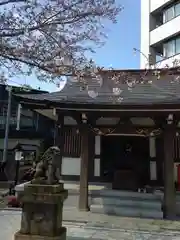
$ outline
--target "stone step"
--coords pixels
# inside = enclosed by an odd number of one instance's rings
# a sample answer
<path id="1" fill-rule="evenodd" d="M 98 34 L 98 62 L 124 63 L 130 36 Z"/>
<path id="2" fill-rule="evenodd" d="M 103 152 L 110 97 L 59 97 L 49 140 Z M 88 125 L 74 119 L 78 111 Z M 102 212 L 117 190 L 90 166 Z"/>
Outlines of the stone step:
<path id="1" fill-rule="evenodd" d="M 161 211 L 155 210 L 149 209 L 151 210 L 146 210 L 138 208 L 123 207 L 111 206 L 106 205 L 106 206 L 92 204 L 90 207 L 90 211 L 93 213 L 103 214 L 119 216 L 128 217 L 148 218 L 159 219 L 163 219 L 163 212 Z"/>
<path id="2" fill-rule="evenodd" d="M 115 197 L 117 198 L 109 198 L 105 197 L 103 198 L 92 198 L 91 201 L 92 204 L 105 206 L 108 205 L 120 206 L 124 207 L 128 207 L 144 209 L 154 209 L 162 211 L 161 210 L 162 206 L 161 202 L 156 200 L 156 201 L 147 200 L 137 199 L 122 199 Z"/>
<path id="3" fill-rule="evenodd" d="M 93 196 L 96 197 L 116 197 L 121 198 L 134 199 L 134 198 L 146 200 L 161 200 L 161 196 L 156 194 L 148 193 L 143 193 L 127 191 L 111 190 L 106 189 L 104 190 L 96 191 L 96 194 L 94 191 Z"/>

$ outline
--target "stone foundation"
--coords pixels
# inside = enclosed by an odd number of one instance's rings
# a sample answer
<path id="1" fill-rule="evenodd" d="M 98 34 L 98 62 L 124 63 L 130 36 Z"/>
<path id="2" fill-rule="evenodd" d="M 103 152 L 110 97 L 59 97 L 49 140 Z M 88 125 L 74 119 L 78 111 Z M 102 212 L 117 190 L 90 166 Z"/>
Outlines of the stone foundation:
<path id="1" fill-rule="evenodd" d="M 46 240 L 66 240 L 66 228 L 62 227 L 62 219 L 63 203 L 65 199 L 66 199 L 68 195 L 67 190 L 64 190 L 63 183 L 55 185 L 47 185 L 29 184 L 25 187 L 24 192 L 19 193 L 18 197 L 22 205 L 22 211 L 21 226 L 20 230 L 15 235 L 14 239 L 17 240 L 41 240 L 39 239 Z"/>

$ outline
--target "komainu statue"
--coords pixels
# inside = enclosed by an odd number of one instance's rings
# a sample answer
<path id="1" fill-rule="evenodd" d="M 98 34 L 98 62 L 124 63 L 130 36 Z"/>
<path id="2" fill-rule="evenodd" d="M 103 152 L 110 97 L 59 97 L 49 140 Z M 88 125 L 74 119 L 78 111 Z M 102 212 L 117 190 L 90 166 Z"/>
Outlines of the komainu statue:
<path id="1" fill-rule="evenodd" d="M 37 164 L 36 167 L 34 176 L 32 181 L 31 182 L 35 184 L 50 184 L 48 185 L 57 184 L 60 180 L 60 172 L 61 162 L 60 151 L 59 147 L 55 146 L 51 146 L 45 151 L 40 160 Z"/>

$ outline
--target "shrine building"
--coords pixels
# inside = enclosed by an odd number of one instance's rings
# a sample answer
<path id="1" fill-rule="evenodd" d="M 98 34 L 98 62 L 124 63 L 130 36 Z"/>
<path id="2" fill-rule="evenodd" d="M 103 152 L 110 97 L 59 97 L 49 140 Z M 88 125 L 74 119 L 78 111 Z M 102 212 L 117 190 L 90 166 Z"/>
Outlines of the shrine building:
<path id="1" fill-rule="evenodd" d="M 18 102 L 29 109 L 34 110 L 54 120 L 56 125 L 55 144 L 59 146 L 61 150 L 61 170 L 62 178 L 66 180 L 80 180 L 80 189 L 79 206 L 80 210 L 88 210 L 88 182 L 107 182 L 112 183 L 112 188 L 118 190 L 135 191 L 146 186 L 163 189 L 164 195 L 164 211 L 167 218 L 174 218 L 176 214 L 175 197 L 176 199 L 175 188 L 179 186 L 177 167 L 180 162 L 180 141 L 179 134 L 180 112 L 180 91 L 179 76 L 176 69 L 166 70 L 160 70 L 160 79 L 157 81 L 157 74 L 152 71 L 139 70 L 111 71 L 104 71 L 103 77 L 103 83 L 101 87 L 93 80 L 88 80 L 88 89 L 95 95 L 91 96 L 80 82 L 77 83 L 68 81 L 64 88 L 58 92 L 39 94 L 14 95 Z M 120 74 L 122 79 L 121 84 L 115 86 L 112 78 L 113 74 Z M 128 83 L 134 79 L 139 82 L 132 87 L 126 83 L 128 78 Z"/>

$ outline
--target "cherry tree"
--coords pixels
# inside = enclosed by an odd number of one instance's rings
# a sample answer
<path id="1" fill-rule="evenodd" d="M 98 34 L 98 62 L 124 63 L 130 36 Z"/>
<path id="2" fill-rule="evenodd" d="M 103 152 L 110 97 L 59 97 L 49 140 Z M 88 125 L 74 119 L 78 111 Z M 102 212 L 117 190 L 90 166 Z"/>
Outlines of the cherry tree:
<path id="1" fill-rule="evenodd" d="M 35 73 L 38 79 L 51 82 L 63 75 L 74 75 L 81 71 L 88 71 L 93 61 L 88 61 L 87 52 L 93 52 L 96 46 L 103 44 L 106 38 L 105 29 L 108 22 L 116 23 L 117 17 L 122 8 L 117 4 L 116 0 L 0 0 L 0 7 L 0 67 L 1 81 L 5 81 L 5 75 L 9 77 L 17 76 L 18 74 L 25 75 L 30 75 Z"/>

